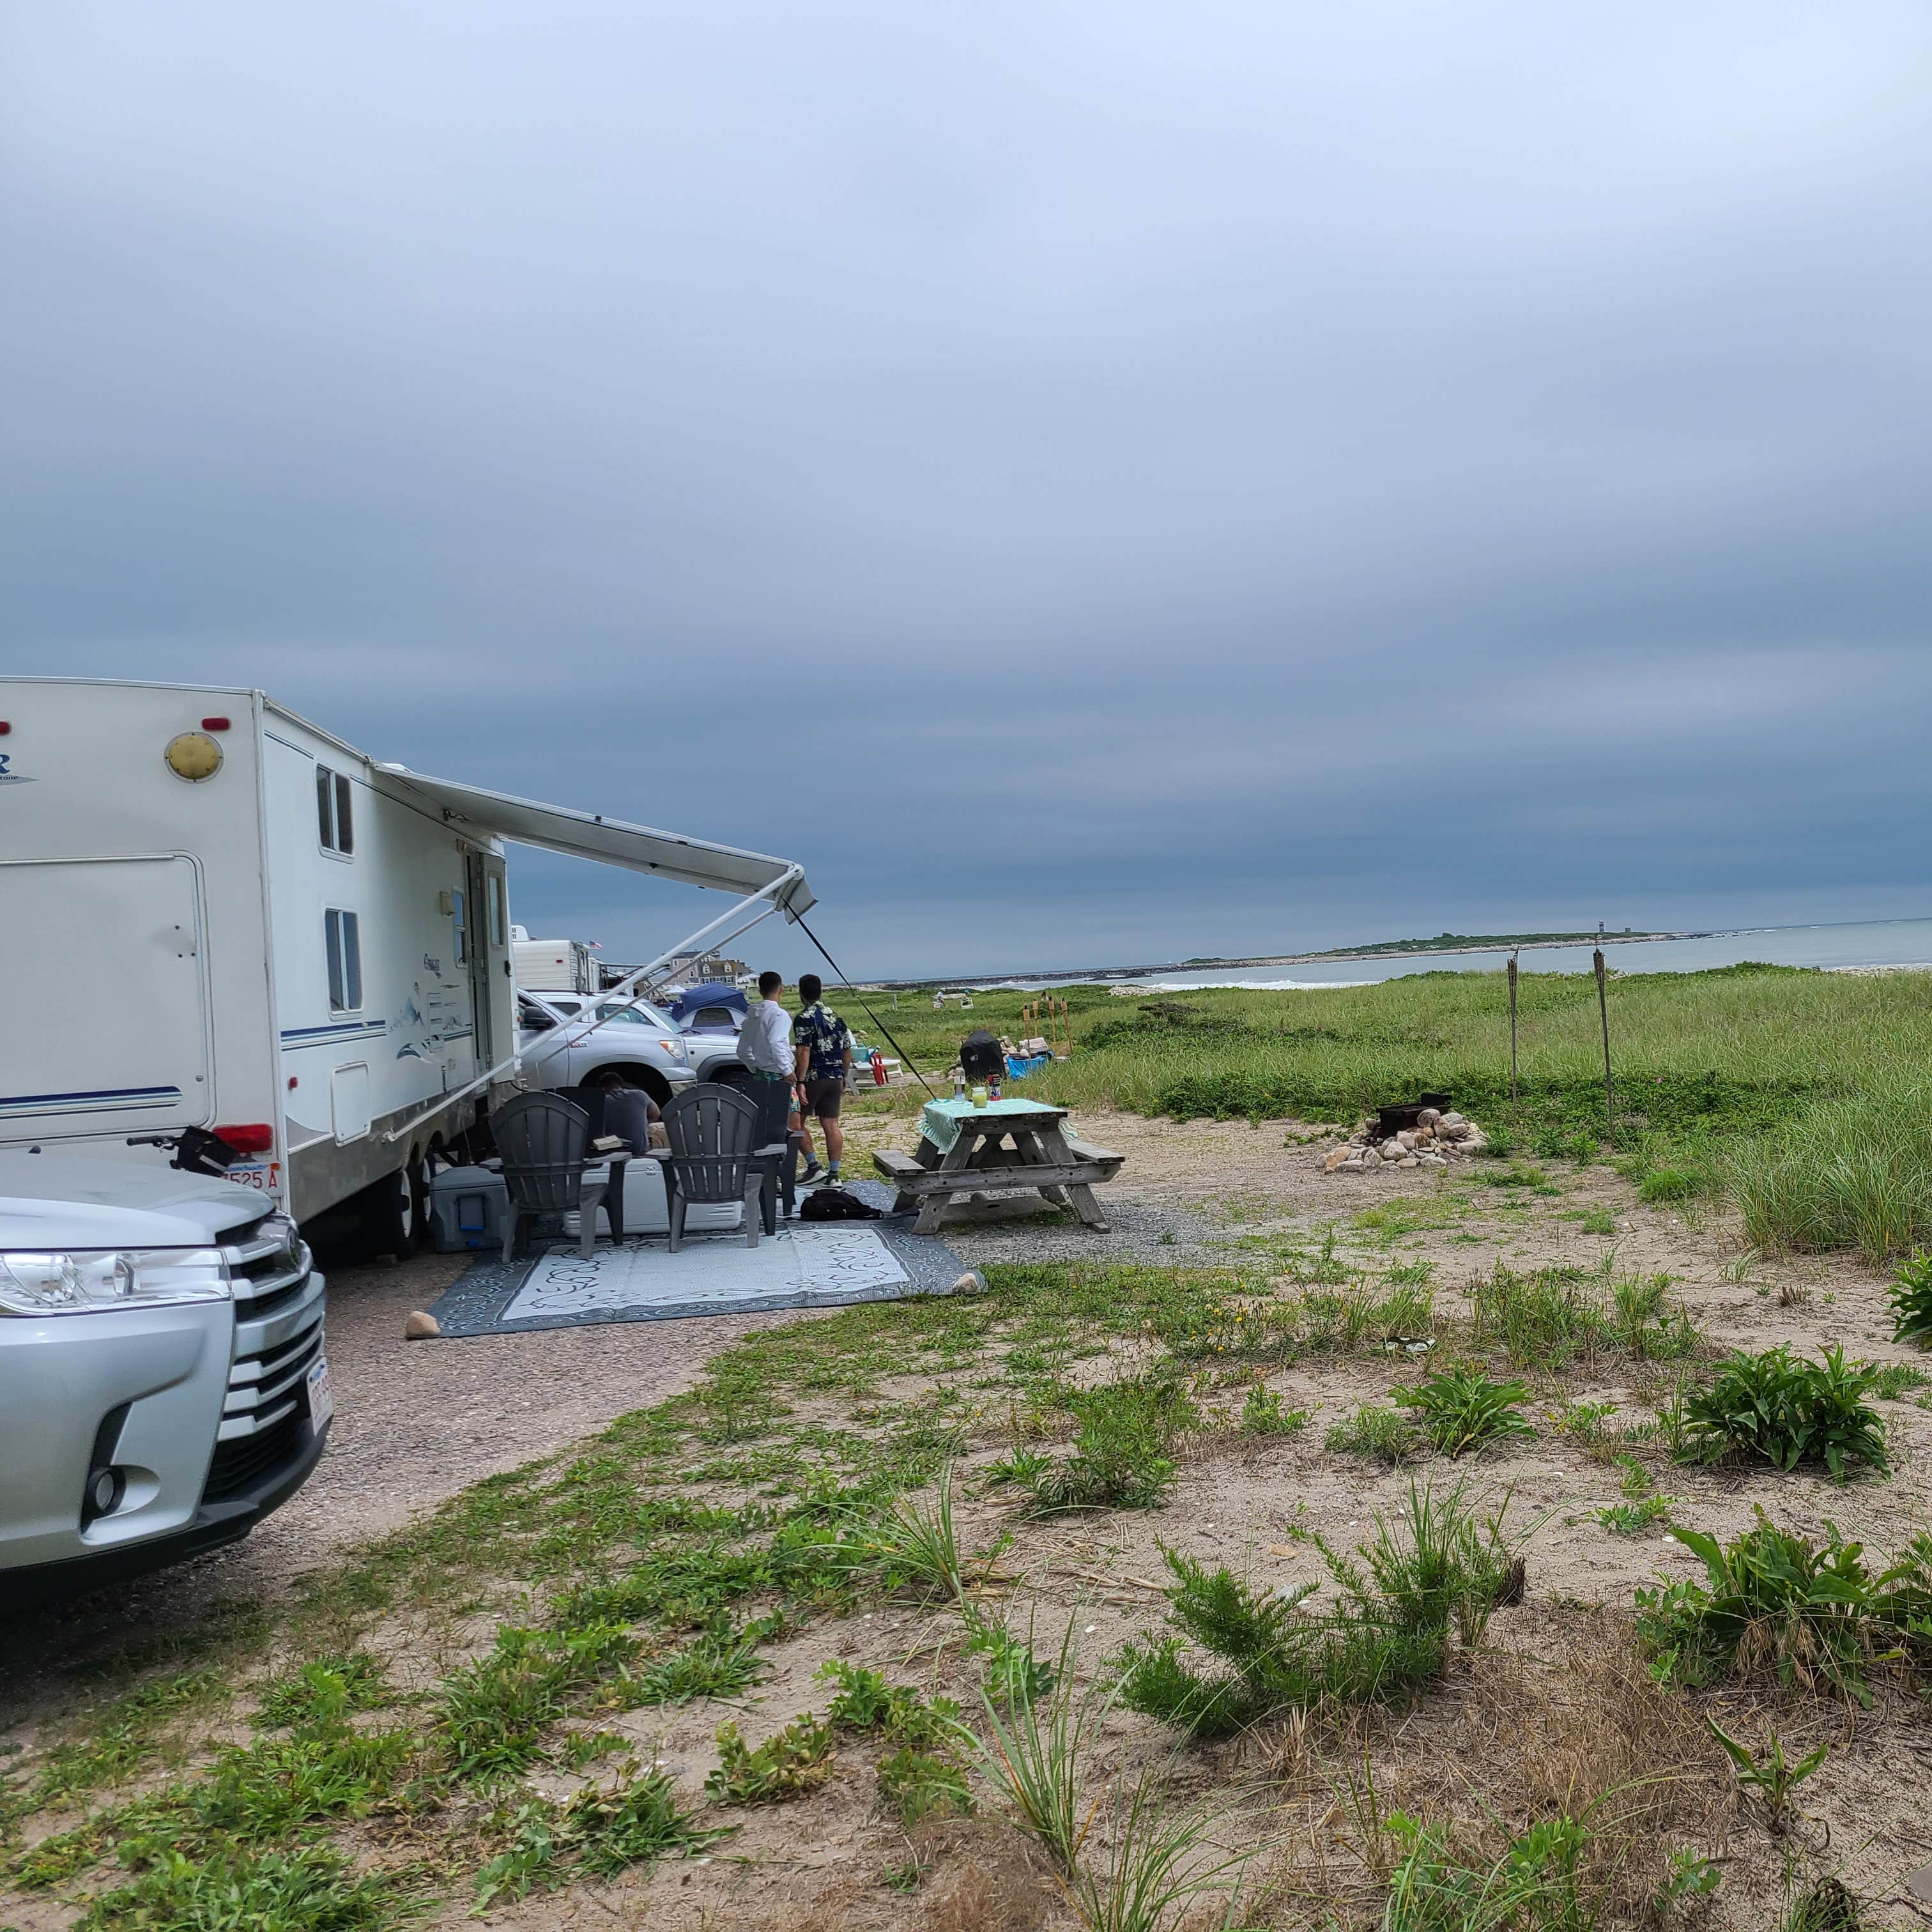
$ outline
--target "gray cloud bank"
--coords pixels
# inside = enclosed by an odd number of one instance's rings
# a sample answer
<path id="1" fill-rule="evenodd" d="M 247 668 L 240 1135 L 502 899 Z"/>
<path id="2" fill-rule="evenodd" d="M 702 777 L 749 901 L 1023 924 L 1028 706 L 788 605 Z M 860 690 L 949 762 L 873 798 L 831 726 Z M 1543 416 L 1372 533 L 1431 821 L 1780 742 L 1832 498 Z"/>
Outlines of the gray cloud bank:
<path id="1" fill-rule="evenodd" d="M 968 970 L 1300 947 L 1455 926 L 1736 922 L 1932 912 L 1924 851 L 1932 284 L 1932 17 L 1919 8 L 975 7 L 0 7 L 0 668 L 257 683 L 382 757 L 803 858 L 826 904 L 820 932 L 857 971 Z M 520 866 L 520 916 L 634 952 L 716 908 L 560 861 Z"/>

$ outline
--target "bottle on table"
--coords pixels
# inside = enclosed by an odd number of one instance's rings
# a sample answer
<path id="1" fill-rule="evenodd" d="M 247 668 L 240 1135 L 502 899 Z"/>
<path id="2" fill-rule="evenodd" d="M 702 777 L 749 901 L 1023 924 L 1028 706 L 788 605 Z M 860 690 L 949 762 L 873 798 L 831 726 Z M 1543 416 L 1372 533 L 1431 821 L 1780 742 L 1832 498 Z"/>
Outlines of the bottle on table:
<path id="1" fill-rule="evenodd" d="M 953 1074 L 953 1096 L 956 1101 L 963 1101 L 966 1096 L 966 1082 L 963 1071 L 956 1067 Z"/>

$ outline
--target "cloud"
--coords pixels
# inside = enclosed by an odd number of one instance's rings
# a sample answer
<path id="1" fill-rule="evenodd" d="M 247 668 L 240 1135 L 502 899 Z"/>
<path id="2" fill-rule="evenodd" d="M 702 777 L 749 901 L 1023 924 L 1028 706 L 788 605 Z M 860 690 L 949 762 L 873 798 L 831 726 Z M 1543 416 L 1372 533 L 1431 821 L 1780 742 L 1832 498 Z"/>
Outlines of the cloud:
<path id="1" fill-rule="evenodd" d="M 256 683 L 379 756 L 803 859 L 825 904 L 814 925 L 858 971 L 1097 963 L 1570 918 L 1692 923 L 1922 909 L 1928 550 L 1932 131 L 1922 112 L 1932 24 L 1914 7 L 1526 14 L 1519 8 L 997 5 L 949 16 L 856 0 L 827 9 L 490 5 L 262 10 L 196 0 L 160 15 L 76 1 L 1 24 L 0 669 Z M 537 858 L 515 874 L 528 917 L 638 950 L 710 908 Z"/>

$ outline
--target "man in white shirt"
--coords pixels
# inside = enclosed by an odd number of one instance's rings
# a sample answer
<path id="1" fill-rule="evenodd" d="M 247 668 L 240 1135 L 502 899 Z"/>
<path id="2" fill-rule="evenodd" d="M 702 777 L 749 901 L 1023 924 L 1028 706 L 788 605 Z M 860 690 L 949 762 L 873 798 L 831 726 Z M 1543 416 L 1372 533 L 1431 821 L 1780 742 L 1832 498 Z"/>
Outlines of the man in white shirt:
<path id="1" fill-rule="evenodd" d="M 737 1058 L 756 1078 L 780 1078 L 790 1083 L 794 1078 L 794 1057 L 791 1046 L 791 1018 L 778 1000 L 783 983 L 780 974 L 770 970 L 760 974 L 758 983 L 760 1000 L 750 1010 L 738 1034 Z"/>
<path id="2" fill-rule="evenodd" d="M 794 1088 L 796 1080 L 790 1016 L 778 1001 L 783 984 L 781 974 L 768 969 L 758 979 L 760 1000 L 752 1008 L 739 1032 L 736 1054 L 754 1084 L 776 1080 Z M 788 1118 L 788 1132 L 796 1132 L 800 1124 L 795 1102 Z M 820 1169 L 814 1157 L 800 1178 L 807 1180 L 814 1178 Z"/>

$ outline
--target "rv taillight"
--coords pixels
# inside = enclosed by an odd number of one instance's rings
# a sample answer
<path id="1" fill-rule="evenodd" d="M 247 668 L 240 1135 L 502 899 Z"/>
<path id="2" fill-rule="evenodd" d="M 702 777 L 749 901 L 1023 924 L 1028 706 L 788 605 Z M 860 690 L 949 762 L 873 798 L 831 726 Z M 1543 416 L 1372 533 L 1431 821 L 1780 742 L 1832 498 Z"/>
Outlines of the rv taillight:
<path id="1" fill-rule="evenodd" d="M 265 1123 L 232 1125 L 218 1125 L 212 1130 L 215 1136 L 238 1153 L 248 1154 L 266 1151 L 272 1147 L 274 1138 L 272 1126 Z"/>
<path id="2" fill-rule="evenodd" d="M 0 720 L 0 736 L 10 734 L 11 728 L 10 722 Z"/>
<path id="3" fill-rule="evenodd" d="M 230 719 L 224 716 L 204 717 L 200 722 L 201 729 L 212 731 L 223 731 L 230 728 Z"/>

